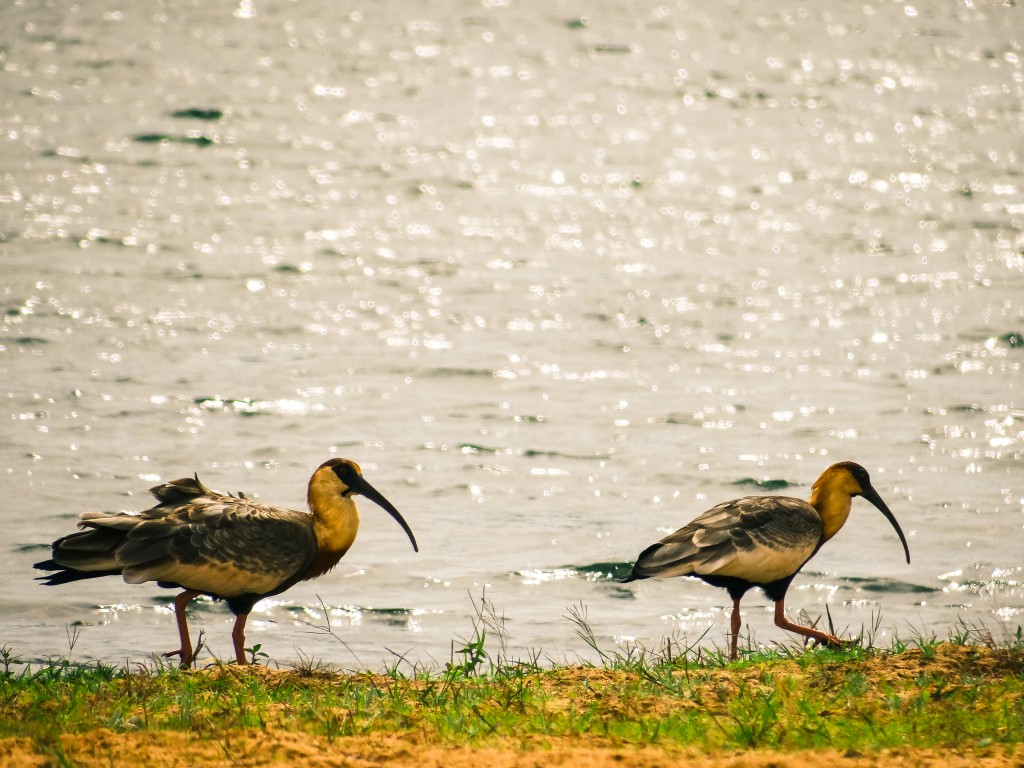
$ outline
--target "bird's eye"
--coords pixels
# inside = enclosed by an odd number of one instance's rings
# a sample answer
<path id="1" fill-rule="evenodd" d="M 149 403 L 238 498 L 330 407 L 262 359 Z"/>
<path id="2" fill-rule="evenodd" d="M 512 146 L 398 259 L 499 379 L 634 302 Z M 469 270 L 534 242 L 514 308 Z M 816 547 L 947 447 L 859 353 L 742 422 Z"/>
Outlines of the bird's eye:
<path id="1" fill-rule="evenodd" d="M 356 474 L 355 470 L 349 463 L 340 463 L 333 468 L 336 475 L 341 481 L 347 485 L 351 485 L 352 481 Z"/>

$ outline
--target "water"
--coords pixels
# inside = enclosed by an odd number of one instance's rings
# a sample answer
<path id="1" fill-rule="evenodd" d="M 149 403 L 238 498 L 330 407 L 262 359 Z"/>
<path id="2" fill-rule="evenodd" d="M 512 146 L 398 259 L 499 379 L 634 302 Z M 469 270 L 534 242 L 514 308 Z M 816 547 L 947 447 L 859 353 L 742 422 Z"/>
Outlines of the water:
<path id="1" fill-rule="evenodd" d="M 878 624 L 877 640 L 984 626 L 1001 639 L 1024 622 L 1024 406 L 1020 397 L 1024 354 L 1024 90 L 1019 11 L 997 3 L 737 4 L 526 3 L 492 1 L 409 4 L 222 4 L 12 3 L 1 9 L 0 257 L 2 261 L 3 484 L 0 643 L 28 662 L 71 653 L 74 659 L 143 660 L 176 644 L 169 591 L 102 580 L 47 590 L 30 567 L 88 509 L 143 509 L 150 485 L 196 472 L 210 486 L 301 507 L 309 473 L 329 456 L 350 456 L 408 519 L 422 546 L 417 555 L 388 516 L 364 501 L 360 540 L 334 573 L 258 606 L 248 636 L 281 663 L 310 657 L 343 667 L 444 663 L 471 632 L 475 606 L 485 594 L 506 621 L 509 655 L 571 661 L 592 656 L 567 614 L 582 609 L 604 647 L 636 641 L 655 648 L 668 636 L 723 647 L 728 596 L 693 579 L 622 586 L 611 580 L 647 545 L 718 501 L 758 491 L 806 496 L 815 477 L 834 460 L 860 461 L 910 537 L 911 565 L 882 515 L 858 499 L 849 524 L 799 575 L 786 603 L 791 616 L 831 614 L 840 630 Z M 217 655 L 230 657 L 230 616 L 222 605 L 199 604 L 193 621 Z M 785 641 L 763 598 L 749 595 L 743 620 L 758 643 Z"/>

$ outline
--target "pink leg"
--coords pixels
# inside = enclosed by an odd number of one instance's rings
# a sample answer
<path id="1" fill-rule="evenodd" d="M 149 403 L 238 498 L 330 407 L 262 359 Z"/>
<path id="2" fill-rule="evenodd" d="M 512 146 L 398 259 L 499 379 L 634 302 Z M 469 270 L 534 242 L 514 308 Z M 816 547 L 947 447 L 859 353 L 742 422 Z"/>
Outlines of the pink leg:
<path id="1" fill-rule="evenodd" d="M 784 611 L 784 598 L 776 602 L 775 609 L 775 624 L 782 629 L 802 635 L 832 647 L 842 647 L 843 641 L 839 638 L 830 634 L 808 627 L 796 624 L 786 619 Z"/>
<path id="2" fill-rule="evenodd" d="M 237 615 L 233 630 L 232 635 L 237 664 L 241 666 L 249 664 L 245 657 L 244 642 L 244 633 L 246 621 L 249 613 L 242 613 Z"/>
<path id="3" fill-rule="evenodd" d="M 733 600 L 733 609 L 731 619 L 731 637 L 730 660 L 736 660 L 738 655 L 738 639 L 741 627 L 740 606 L 740 599 Z"/>
<path id="4" fill-rule="evenodd" d="M 179 650 L 168 652 L 162 655 L 166 657 L 179 656 L 182 669 L 190 668 L 194 660 L 194 656 L 190 638 L 185 610 L 188 602 L 203 593 L 193 590 L 186 590 L 178 595 L 174 600 L 176 620 L 179 632 L 181 646 Z"/>

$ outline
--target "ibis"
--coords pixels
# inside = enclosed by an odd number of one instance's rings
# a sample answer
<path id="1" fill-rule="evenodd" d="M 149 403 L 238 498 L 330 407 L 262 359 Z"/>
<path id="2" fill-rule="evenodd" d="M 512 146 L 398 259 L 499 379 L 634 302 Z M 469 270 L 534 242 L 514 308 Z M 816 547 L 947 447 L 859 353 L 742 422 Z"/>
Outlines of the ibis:
<path id="1" fill-rule="evenodd" d="M 727 590 L 732 600 L 730 659 L 736 659 L 738 639 L 741 626 L 740 601 L 749 589 L 759 587 L 775 605 L 774 619 L 776 626 L 833 647 L 841 646 L 842 641 L 834 635 L 789 621 L 785 615 L 785 596 L 794 577 L 823 544 L 837 534 L 849 517 L 854 496 L 861 496 L 875 506 L 889 521 L 901 540 L 909 564 L 909 546 L 897 520 L 871 484 L 868 472 L 858 463 L 843 461 L 828 467 L 814 483 L 808 501 L 784 496 L 749 496 L 717 504 L 683 527 L 642 551 L 624 583 L 640 579 L 691 576 Z"/>
<path id="2" fill-rule="evenodd" d="M 79 531 L 55 540 L 52 545 L 52 558 L 33 566 L 50 574 L 38 578 L 49 586 L 118 574 L 129 584 L 155 581 L 159 587 L 183 589 L 173 600 L 181 647 L 164 655 L 179 657 L 182 668 L 192 667 L 194 656 L 185 613 L 187 602 L 200 595 L 223 600 L 235 616 L 232 638 L 237 664 L 246 665 L 244 632 L 248 615 L 259 600 L 281 593 L 299 582 L 322 576 L 336 566 L 355 541 L 360 518 L 353 496 L 360 494 L 378 504 L 399 523 L 418 552 L 414 534 L 398 510 L 364 478 L 359 465 L 349 459 L 333 458 L 319 466 L 309 480 L 307 495 L 308 512 L 260 504 L 241 494 L 234 496 L 209 489 L 196 476 L 164 483 L 150 489 L 159 503 L 140 513 L 85 512 L 80 516 Z"/>

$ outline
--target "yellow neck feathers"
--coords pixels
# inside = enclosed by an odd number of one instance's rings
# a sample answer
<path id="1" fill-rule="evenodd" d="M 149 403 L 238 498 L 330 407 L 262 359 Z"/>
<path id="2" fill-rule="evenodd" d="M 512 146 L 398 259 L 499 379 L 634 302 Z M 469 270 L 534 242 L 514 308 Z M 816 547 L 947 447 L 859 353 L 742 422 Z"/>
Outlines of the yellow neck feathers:
<path id="1" fill-rule="evenodd" d="M 823 541 L 829 540 L 844 526 L 851 512 L 853 496 L 862 490 L 853 475 L 845 468 L 839 465 L 832 465 L 814 483 L 809 501 L 821 518 L 823 525 Z"/>
<path id="2" fill-rule="evenodd" d="M 833 487 L 816 485 L 813 489 L 809 502 L 815 509 L 821 518 L 823 526 L 823 541 L 829 540 L 841 529 L 846 522 L 850 514 L 852 506 L 852 496 L 843 490 Z"/>
<path id="3" fill-rule="evenodd" d="M 313 525 L 318 547 L 317 556 L 304 578 L 313 578 L 331 570 L 354 543 L 359 528 L 359 517 L 355 502 L 351 496 L 343 496 L 344 487 L 330 468 L 320 468 L 310 480 L 307 496 L 308 505 L 313 516 Z"/>

